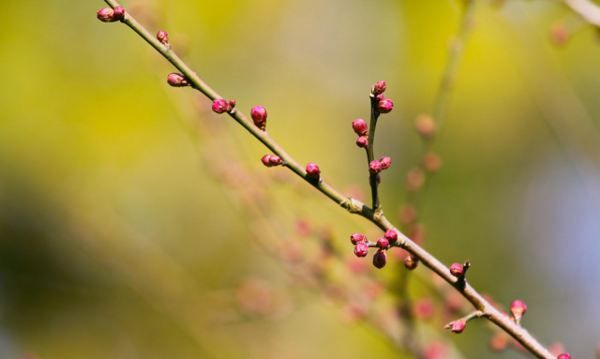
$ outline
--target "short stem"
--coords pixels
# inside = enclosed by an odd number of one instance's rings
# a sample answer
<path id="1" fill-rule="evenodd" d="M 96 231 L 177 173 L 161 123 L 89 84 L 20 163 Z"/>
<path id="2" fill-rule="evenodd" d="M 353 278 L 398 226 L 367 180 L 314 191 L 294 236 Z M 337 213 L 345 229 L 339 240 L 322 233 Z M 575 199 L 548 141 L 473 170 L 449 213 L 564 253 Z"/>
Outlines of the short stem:
<path id="1" fill-rule="evenodd" d="M 366 150 L 367 158 L 367 167 L 374 159 L 374 147 L 376 128 L 378 118 L 380 114 L 377 108 L 377 99 L 372 93 L 370 96 L 370 106 L 371 110 L 368 137 L 368 142 Z M 372 200 L 372 206 L 373 210 L 377 211 L 380 207 L 380 203 L 378 191 L 378 182 L 379 174 L 369 171 L 369 182 L 371 190 Z"/>

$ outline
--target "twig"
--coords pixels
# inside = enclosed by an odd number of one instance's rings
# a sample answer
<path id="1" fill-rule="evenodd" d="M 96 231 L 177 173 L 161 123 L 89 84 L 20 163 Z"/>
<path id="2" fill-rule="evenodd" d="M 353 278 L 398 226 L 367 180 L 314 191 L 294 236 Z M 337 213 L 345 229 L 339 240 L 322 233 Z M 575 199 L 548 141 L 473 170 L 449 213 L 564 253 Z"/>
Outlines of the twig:
<path id="1" fill-rule="evenodd" d="M 497 309 L 469 284 L 465 283 L 464 287 L 458 285 L 457 278 L 452 275 L 446 266 L 435 257 L 397 230 L 380 211 L 375 211 L 358 200 L 346 197 L 329 185 L 322 181 L 315 181 L 307 177 L 306 171 L 277 143 L 264 131 L 253 125 L 244 114 L 236 110 L 227 112 L 231 117 L 274 153 L 282 159 L 287 167 L 333 201 L 351 213 L 358 214 L 371 222 L 383 230 L 391 229 L 398 231 L 398 241 L 393 245 L 403 248 L 419 259 L 422 263 L 455 288 L 478 310 L 484 313 L 487 318 L 518 341 L 527 350 L 538 358 L 549 359 L 554 359 L 553 355 L 530 334 Z M 121 21 L 133 30 L 182 73 L 192 86 L 211 100 L 222 98 L 219 94 L 210 87 L 177 56 L 169 46 L 164 45 L 151 34 L 129 14 L 125 13 Z M 116 0 L 105 0 L 105 2 L 113 8 L 120 6 Z"/>
<path id="2" fill-rule="evenodd" d="M 570 9 L 576 13 L 586 21 L 592 25 L 600 28 L 600 7 L 589 0 L 564 0 L 565 5 L 569 7 Z"/>

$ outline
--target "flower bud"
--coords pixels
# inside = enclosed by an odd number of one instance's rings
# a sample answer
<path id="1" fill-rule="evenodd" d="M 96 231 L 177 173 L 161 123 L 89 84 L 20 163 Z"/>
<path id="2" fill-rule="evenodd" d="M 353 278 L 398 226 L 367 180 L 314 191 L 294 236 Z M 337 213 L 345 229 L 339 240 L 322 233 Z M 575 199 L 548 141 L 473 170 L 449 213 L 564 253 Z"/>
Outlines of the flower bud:
<path id="1" fill-rule="evenodd" d="M 356 141 L 356 145 L 360 148 L 366 148 L 368 145 L 368 137 L 366 136 L 359 136 Z"/>
<path id="2" fill-rule="evenodd" d="M 449 269 L 451 274 L 456 277 L 462 277 L 464 274 L 465 273 L 463 264 L 459 263 L 454 263 L 450 265 Z"/>
<path id="3" fill-rule="evenodd" d="M 366 237 L 364 234 L 360 233 L 352 233 L 350 237 L 351 243 L 355 245 L 366 241 Z"/>
<path id="4" fill-rule="evenodd" d="M 393 229 L 389 229 L 385 232 L 384 236 L 390 243 L 394 243 L 397 241 L 398 237 L 398 233 Z"/>
<path id="5" fill-rule="evenodd" d="M 320 177 L 320 169 L 317 164 L 313 163 L 308 163 L 305 169 L 307 178 L 314 180 L 318 180 Z"/>
<path id="6" fill-rule="evenodd" d="M 170 86 L 175 87 L 182 87 L 189 86 L 189 82 L 187 80 L 182 74 L 178 73 L 170 73 L 167 78 L 167 81 Z"/>
<path id="7" fill-rule="evenodd" d="M 167 32 L 163 30 L 161 30 L 157 32 L 156 37 L 158 41 L 164 45 L 169 45 L 169 37 Z"/>
<path id="8" fill-rule="evenodd" d="M 120 21 L 124 19 L 126 10 L 122 6 L 118 6 L 113 9 L 113 16 L 114 20 L 112 21 Z"/>
<path id="9" fill-rule="evenodd" d="M 461 319 L 450 322 L 446 327 L 446 329 L 450 329 L 453 333 L 459 334 L 463 332 L 466 326 L 466 322 L 464 319 Z"/>
<path id="10" fill-rule="evenodd" d="M 420 189 L 421 189 L 425 182 L 425 174 L 422 169 L 418 168 L 414 168 L 408 172 L 406 179 L 406 185 L 408 190 L 411 191 L 416 191 Z"/>
<path id="11" fill-rule="evenodd" d="M 381 158 L 380 157 L 379 161 L 381 165 L 381 169 L 384 170 L 385 170 L 391 167 L 392 161 L 390 157 L 389 156 L 385 156 Z"/>
<path id="12" fill-rule="evenodd" d="M 375 254 L 373 257 L 373 264 L 376 268 L 380 269 L 382 268 L 386 265 L 387 261 L 387 255 L 386 251 L 379 249 Z"/>
<path id="13" fill-rule="evenodd" d="M 513 318 L 514 318 L 516 323 L 519 323 L 523 316 L 526 312 L 527 310 L 527 306 L 525 302 L 521 300 L 515 300 L 511 303 L 510 310 L 511 311 Z"/>
<path id="14" fill-rule="evenodd" d="M 372 173 L 376 174 L 380 172 L 381 172 L 382 168 L 380 161 L 376 160 L 374 160 L 369 163 L 369 171 Z"/>
<path id="15" fill-rule="evenodd" d="M 364 119 L 360 118 L 355 120 L 352 123 L 352 127 L 355 133 L 360 136 L 366 135 L 368 131 L 368 127 L 366 122 Z"/>
<path id="16" fill-rule="evenodd" d="M 563 353 L 559 355 L 558 354 L 557 359 L 570 359 L 572 358 L 570 354 L 568 353 Z"/>
<path id="17" fill-rule="evenodd" d="M 411 255 L 408 255 L 404 260 L 404 264 L 407 269 L 412 270 L 416 269 L 418 265 L 419 261 L 417 258 Z"/>
<path id="18" fill-rule="evenodd" d="M 386 81 L 382 80 L 380 80 L 375 83 L 372 88 L 372 94 L 376 96 L 381 94 L 384 93 L 387 87 L 387 85 Z"/>
<path id="19" fill-rule="evenodd" d="M 388 113 L 392 111 L 394 105 L 392 100 L 388 98 L 384 98 L 380 100 L 377 105 L 377 108 L 380 113 Z"/>
<path id="20" fill-rule="evenodd" d="M 251 110 L 251 116 L 254 123 L 257 127 L 264 131 L 266 129 L 267 117 L 267 109 L 261 106 L 254 106 Z"/>
<path id="21" fill-rule="evenodd" d="M 429 173 L 433 173 L 437 172 L 440 168 L 442 164 L 440 157 L 436 153 L 432 152 L 428 152 L 424 157 L 422 163 L 423 168 Z"/>
<path id="22" fill-rule="evenodd" d="M 228 101 L 224 99 L 215 99 L 213 102 L 212 106 L 212 110 L 216 113 L 221 114 L 230 110 L 230 105 Z"/>
<path id="23" fill-rule="evenodd" d="M 266 155 L 265 155 L 261 158 L 261 162 L 267 167 L 272 167 L 280 165 L 284 162 L 283 161 L 279 156 L 275 155 L 268 154 Z"/>
<path id="24" fill-rule="evenodd" d="M 421 114 L 416 120 L 415 125 L 417 131 L 423 138 L 428 139 L 432 138 L 436 132 L 437 126 L 435 122 L 431 116 L 425 114 Z"/>
<path id="25" fill-rule="evenodd" d="M 377 247 L 381 249 L 389 249 L 390 245 L 388 238 L 382 237 L 377 240 Z"/>
<path id="26" fill-rule="evenodd" d="M 359 242 L 361 243 L 357 243 L 354 248 L 354 254 L 358 257 L 366 257 L 368 253 L 368 250 L 369 248 L 367 244 L 363 242 Z"/>
<path id="27" fill-rule="evenodd" d="M 105 7 L 107 8 L 102 8 L 97 11 L 97 17 L 100 21 L 105 22 L 112 22 L 117 21 L 114 16 L 114 10 L 109 7 Z"/>

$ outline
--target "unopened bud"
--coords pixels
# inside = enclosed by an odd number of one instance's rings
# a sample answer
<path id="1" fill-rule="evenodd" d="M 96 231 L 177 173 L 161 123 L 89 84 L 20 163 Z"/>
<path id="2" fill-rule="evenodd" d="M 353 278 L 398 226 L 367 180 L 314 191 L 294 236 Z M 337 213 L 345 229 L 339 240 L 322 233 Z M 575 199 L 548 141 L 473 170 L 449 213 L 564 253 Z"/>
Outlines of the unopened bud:
<path id="1" fill-rule="evenodd" d="M 113 13 L 114 21 L 119 21 L 124 19 L 126 10 L 122 6 L 118 6 L 113 9 Z"/>
<path id="2" fill-rule="evenodd" d="M 169 45 L 169 37 L 167 32 L 163 30 L 161 30 L 157 32 L 156 37 L 158 41 L 164 45 Z"/>
<path id="3" fill-rule="evenodd" d="M 265 166 L 269 167 L 272 167 L 280 165 L 284 162 L 283 161 L 279 156 L 275 155 L 267 154 L 268 155 L 264 155 L 261 159 L 261 161 Z"/>
<path id="4" fill-rule="evenodd" d="M 408 255 L 404 260 L 404 265 L 407 269 L 412 270 L 416 269 L 418 265 L 419 261 L 417 258 L 411 255 Z"/>
<path id="5" fill-rule="evenodd" d="M 368 137 L 366 136 L 359 136 L 356 141 L 356 145 L 360 148 L 366 148 L 368 145 Z"/>
<path id="6" fill-rule="evenodd" d="M 373 264 L 376 268 L 380 269 L 382 268 L 386 265 L 387 261 L 387 255 L 386 251 L 379 249 L 375 254 L 373 257 Z"/>
<path id="7" fill-rule="evenodd" d="M 376 96 L 381 94 L 384 93 L 387 88 L 387 84 L 386 81 L 382 80 L 380 80 L 375 83 L 372 88 L 372 94 Z"/>
<path id="8" fill-rule="evenodd" d="M 251 110 L 251 116 L 254 123 L 257 127 L 264 131 L 266 129 L 267 117 L 267 111 L 265 107 L 261 106 L 254 106 Z"/>
<path id="9" fill-rule="evenodd" d="M 388 239 L 384 237 L 382 237 L 377 240 L 377 247 L 381 249 L 389 249 L 390 245 L 390 243 Z"/>
<path id="10" fill-rule="evenodd" d="M 464 319 L 460 319 L 451 322 L 444 328 L 449 329 L 454 333 L 459 334 L 463 332 L 466 326 L 466 322 Z"/>
<path id="11" fill-rule="evenodd" d="M 170 73 L 167 78 L 167 81 L 170 86 L 177 87 L 182 87 L 189 86 L 189 82 L 187 80 L 182 74 L 178 73 Z"/>
<path id="12" fill-rule="evenodd" d="M 456 277 L 460 277 L 464 276 L 465 272 L 463 264 L 459 263 L 454 263 L 450 265 L 449 269 L 451 274 Z"/>
<path id="13" fill-rule="evenodd" d="M 384 170 L 385 170 L 391 167 L 392 161 L 390 157 L 389 156 L 385 156 L 381 158 L 380 157 L 379 161 L 381 165 L 381 169 Z"/>
<path id="14" fill-rule="evenodd" d="M 380 161 L 376 160 L 374 160 L 369 163 L 369 171 L 372 173 L 376 174 L 380 172 L 381 172 L 382 168 Z"/>
<path id="15" fill-rule="evenodd" d="M 511 303 L 510 310 L 514 319 L 516 323 L 519 323 L 523 316 L 527 311 L 527 306 L 525 302 L 521 300 L 515 300 Z"/>
<path id="16" fill-rule="evenodd" d="M 230 105 L 228 101 L 224 99 L 216 99 L 215 101 L 214 99 L 212 106 L 212 110 L 216 113 L 221 114 L 230 110 Z"/>
<path id="17" fill-rule="evenodd" d="M 351 243 L 355 245 L 366 241 L 366 237 L 364 234 L 360 233 L 352 233 L 350 237 Z"/>
<path id="18" fill-rule="evenodd" d="M 559 355 L 558 354 L 557 359 L 570 359 L 572 358 L 570 354 L 568 353 L 563 353 Z"/>
<path id="19" fill-rule="evenodd" d="M 428 139 L 432 138 L 435 135 L 437 127 L 435 122 L 432 117 L 426 114 L 422 114 L 416 119 L 415 126 L 417 131 L 423 138 Z"/>
<path id="20" fill-rule="evenodd" d="M 359 242 L 361 243 L 357 243 L 354 248 L 354 254 L 358 257 L 366 257 L 368 253 L 368 248 L 369 248 L 367 244 L 363 242 Z"/>
<path id="21" fill-rule="evenodd" d="M 367 124 L 365 120 L 361 118 L 357 119 L 352 122 L 352 127 L 354 131 L 357 135 L 362 136 L 367 134 L 368 128 Z"/>
<path id="22" fill-rule="evenodd" d="M 114 16 L 114 10 L 109 7 L 105 7 L 107 8 L 102 8 L 97 11 L 97 17 L 100 21 L 105 22 L 112 22 L 117 21 Z"/>
<path id="23" fill-rule="evenodd" d="M 385 232 L 384 236 L 390 243 L 394 243 L 397 241 L 398 237 L 398 233 L 393 229 L 389 229 Z"/>
<path id="24" fill-rule="evenodd" d="M 314 180 L 318 180 L 320 177 L 320 169 L 318 165 L 314 163 L 308 163 L 305 169 L 307 178 Z"/>
<path id="25" fill-rule="evenodd" d="M 388 98 L 382 98 L 378 103 L 377 108 L 380 113 L 388 113 L 392 111 L 394 105 L 392 100 Z"/>
<path id="26" fill-rule="evenodd" d="M 437 172 L 440 168 L 442 164 L 440 157 L 436 153 L 432 152 L 428 152 L 424 157 L 422 163 L 423 168 L 429 173 L 433 173 Z"/>

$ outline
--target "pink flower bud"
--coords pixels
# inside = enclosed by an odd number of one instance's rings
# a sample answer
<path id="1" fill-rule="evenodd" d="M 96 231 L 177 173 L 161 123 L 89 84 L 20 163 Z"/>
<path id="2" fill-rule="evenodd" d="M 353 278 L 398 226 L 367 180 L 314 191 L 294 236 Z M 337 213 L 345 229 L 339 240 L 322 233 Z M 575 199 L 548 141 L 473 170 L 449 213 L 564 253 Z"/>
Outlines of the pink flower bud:
<path id="1" fill-rule="evenodd" d="M 107 8 L 102 8 L 97 11 L 97 17 L 100 21 L 105 22 L 112 22 L 117 21 L 114 16 L 114 10 L 109 7 L 105 7 Z"/>
<path id="2" fill-rule="evenodd" d="M 169 43 L 169 37 L 167 32 L 163 30 L 161 30 L 157 32 L 156 37 L 158 41 L 164 45 L 168 45 Z"/>
<path id="3" fill-rule="evenodd" d="M 572 358 L 570 354 L 568 353 L 563 353 L 559 355 L 558 355 L 557 359 L 570 359 Z"/>
<path id="4" fill-rule="evenodd" d="M 392 161 L 390 157 L 386 156 L 385 156 L 381 158 L 380 157 L 379 161 L 381 165 L 381 169 L 384 170 L 385 170 L 391 167 Z"/>
<path id="5" fill-rule="evenodd" d="M 113 13 L 114 21 L 119 21 L 124 19 L 126 10 L 122 6 L 118 6 L 113 9 Z"/>
<path id="6" fill-rule="evenodd" d="M 387 261 L 387 255 L 386 251 L 379 249 L 375 254 L 373 257 L 373 264 L 376 268 L 380 269 L 382 268 L 386 265 Z"/>
<path id="7" fill-rule="evenodd" d="M 280 165 L 284 162 L 283 161 L 279 156 L 275 155 L 268 154 L 266 155 L 265 155 L 261 158 L 261 162 L 267 167 L 272 167 Z"/>
<path id="8" fill-rule="evenodd" d="M 387 98 L 382 98 L 378 103 L 377 108 L 380 113 L 388 113 L 392 111 L 394 105 L 392 100 Z"/>
<path id="9" fill-rule="evenodd" d="M 216 113 L 221 114 L 230 110 L 230 105 L 228 101 L 224 99 L 216 99 L 215 101 L 214 99 L 212 106 L 212 110 Z"/>
<path id="10" fill-rule="evenodd" d="M 357 243 L 354 248 L 354 254 L 358 257 L 366 257 L 368 253 L 368 250 L 369 248 L 367 244 L 363 242 L 359 242 L 361 243 Z"/>
<path id="11" fill-rule="evenodd" d="M 442 164 L 441 158 L 437 154 L 433 152 L 428 152 L 424 157 L 422 163 L 423 167 L 426 171 L 430 173 L 434 173 L 438 171 L 440 168 Z"/>
<path id="12" fill-rule="evenodd" d="M 356 141 L 356 145 L 360 148 L 366 148 L 368 145 L 368 137 L 366 136 L 359 136 Z"/>
<path id="13" fill-rule="evenodd" d="M 423 138 L 428 139 L 432 138 L 435 134 L 437 129 L 437 125 L 431 116 L 425 114 L 421 114 L 416 120 L 415 125 L 417 131 Z"/>
<path id="14" fill-rule="evenodd" d="M 260 106 L 254 106 L 251 110 L 251 116 L 254 123 L 257 127 L 264 131 L 266 129 L 267 117 L 267 111 L 264 107 Z"/>
<path id="15" fill-rule="evenodd" d="M 519 323 L 523 316 L 527 311 L 527 306 L 525 302 L 521 300 L 515 300 L 511 303 L 510 310 L 512 314 L 512 315 L 515 320 L 515 322 Z"/>
<path id="16" fill-rule="evenodd" d="M 308 163 L 305 169 L 307 174 L 306 175 L 309 179 L 316 180 L 320 179 L 320 169 L 318 165 L 314 163 Z"/>
<path id="17" fill-rule="evenodd" d="M 381 172 L 382 168 L 380 161 L 376 160 L 374 160 L 369 163 L 369 171 L 372 173 L 376 174 L 380 172 Z"/>
<path id="18" fill-rule="evenodd" d="M 416 269 L 418 265 L 419 262 L 417 258 L 411 255 L 408 255 L 404 260 L 404 264 L 407 269 L 412 270 Z"/>
<path id="19" fill-rule="evenodd" d="M 390 245 L 388 238 L 382 237 L 377 240 L 377 247 L 379 247 L 381 249 L 389 249 Z"/>
<path id="20" fill-rule="evenodd" d="M 351 243 L 355 245 L 366 241 L 366 237 L 364 234 L 358 233 L 353 233 L 350 237 Z"/>
<path id="21" fill-rule="evenodd" d="M 381 94 L 384 93 L 387 87 L 387 85 L 386 81 L 382 80 L 380 80 L 375 83 L 372 88 L 372 94 L 376 96 Z"/>
<path id="22" fill-rule="evenodd" d="M 385 232 L 384 236 L 390 243 L 394 243 L 397 241 L 398 237 L 398 233 L 393 229 L 390 229 Z"/>
<path id="23" fill-rule="evenodd" d="M 352 127 L 355 133 L 360 136 L 363 136 L 367 134 L 368 128 L 367 124 L 365 120 L 361 118 L 357 119 L 352 122 Z"/>
<path id="24" fill-rule="evenodd" d="M 463 264 L 459 263 L 454 263 L 450 265 L 449 269 L 451 274 L 456 277 L 460 277 L 464 275 L 464 268 Z"/>
<path id="25" fill-rule="evenodd" d="M 446 329 L 450 329 L 453 333 L 459 334 L 463 332 L 466 326 L 466 321 L 463 319 L 458 319 L 460 320 L 453 321 L 449 323 L 446 327 Z"/>
<path id="26" fill-rule="evenodd" d="M 170 86 L 177 87 L 182 87 L 189 86 L 189 82 L 187 80 L 182 74 L 178 73 L 170 73 L 167 78 L 167 81 Z"/>

